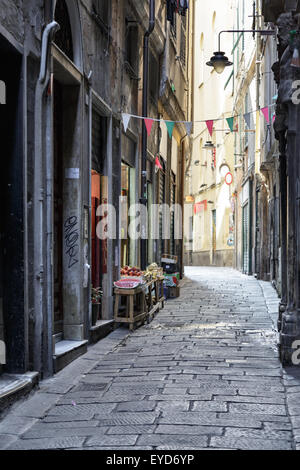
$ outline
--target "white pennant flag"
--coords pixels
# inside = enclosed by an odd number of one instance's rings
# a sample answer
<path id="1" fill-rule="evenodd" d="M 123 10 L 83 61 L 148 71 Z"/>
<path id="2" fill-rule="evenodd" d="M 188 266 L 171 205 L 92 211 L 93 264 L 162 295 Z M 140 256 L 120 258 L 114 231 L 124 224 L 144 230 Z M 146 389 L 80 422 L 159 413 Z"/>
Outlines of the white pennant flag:
<path id="1" fill-rule="evenodd" d="M 131 117 L 131 115 L 126 113 L 122 113 L 122 117 L 125 134 L 127 131 L 127 130 Z"/>
<path id="2" fill-rule="evenodd" d="M 188 136 L 190 136 L 192 129 L 192 127 L 193 123 L 191 122 L 185 122 L 186 131 Z"/>

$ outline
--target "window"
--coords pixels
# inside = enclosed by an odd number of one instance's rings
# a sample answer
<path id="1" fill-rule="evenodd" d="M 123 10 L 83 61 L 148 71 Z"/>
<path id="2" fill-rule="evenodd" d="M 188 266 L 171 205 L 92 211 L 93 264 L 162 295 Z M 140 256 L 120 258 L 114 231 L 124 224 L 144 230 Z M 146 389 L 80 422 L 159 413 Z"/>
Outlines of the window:
<path id="1" fill-rule="evenodd" d="M 158 62 L 157 60 L 151 51 L 150 50 L 149 57 L 149 89 L 150 97 L 154 102 L 156 104 L 158 99 L 159 79 L 159 71 Z"/>
<path id="2" fill-rule="evenodd" d="M 183 66 L 185 67 L 186 63 L 186 17 L 183 16 L 181 22 L 181 27 L 180 46 L 180 59 Z"/>
<path id="3" fill-rule="evenodd" d="M 219 50 L 216 47 L 217 40 L 216 29 L 216 12 L 213 13 L 212 22 L 212 32 L 213 36 L 214 50 Z"/>
<path id="4" fill-rule="evenodd" d="M 126 28 L 125 47 L 125 61 L 129 67 L 132 75 L 136 76 L 138 68 L 138 50 L 137 46 L 138 40 L 138 26 L 134 24 L 135 25 L 131 25 L 128 21 Z"/>
<path id="5" fill-rule="evenodd" d="M 248 145 L 248 139 L 249 135 L 247 127 L 244 122 L 243 124 L 244 126 L 245 131 L 244 144 L 245 149 Z M 246 115 L 249 111 L 249 93 L 247 92 L 245 96 L 245 113 Z"/>
<path id="6" fill-rule="evenodd" d="M 68 10 L 65 0 L 59 0 L 56 5 L 55 14 L 55 19 L 60 26 L 60 28 L 55 35 L 54 42 L 69 59 L 73 61 L 74 60 L 72 35 L 71 26 Z"/>
<path id="7" fill-rule="evenodd" d="M 175 39 L 177 38 L 177 14 L 174 14 L 174 20 L 173 25 L 171 24 L 170 28 L 172 37 Z"/>
<path id="8" fill-rule="evenodd" d="M 199 86 L 201 86 L 204 82 L 204 67 L 205 69 L 204 63 L 205 65 L 204 56 L 204 35 L 202 32 L 200 42 L 200 73 Z"/>

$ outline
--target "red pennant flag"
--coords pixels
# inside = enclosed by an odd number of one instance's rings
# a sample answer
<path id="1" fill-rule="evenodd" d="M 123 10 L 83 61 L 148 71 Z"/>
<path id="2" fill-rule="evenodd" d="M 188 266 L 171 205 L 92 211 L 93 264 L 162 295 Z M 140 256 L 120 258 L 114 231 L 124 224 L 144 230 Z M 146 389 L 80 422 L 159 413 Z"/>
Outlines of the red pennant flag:
<path id="1" fill-rule="evenodd" d="M 206 123 L 208 130 L 210 134 L 210 136 L 212 136 L 213 130 L 214 121 L 212 120 L 207 120 Z"/>
<path id="2" fill-rule="evenodd" d="M 270 123 L 269 114 L 269 107 L 265 107 L 261 109 L 262 112 L 268 124 Z"/>
<path id="3" fill-rule="evenodd" d="M 151 132 L 152 126 L 154 121 L 151 119 L 147 119 L 145 118 L 144 120 L 147 131 L 148 137 L 149 137 Z"/>
<path id="4" fill-rule="evenodd" d="M 157 168 L 162 170 L 163 168 L 158 157 L 156 157 L 155 164 L 155 165 Z"/>

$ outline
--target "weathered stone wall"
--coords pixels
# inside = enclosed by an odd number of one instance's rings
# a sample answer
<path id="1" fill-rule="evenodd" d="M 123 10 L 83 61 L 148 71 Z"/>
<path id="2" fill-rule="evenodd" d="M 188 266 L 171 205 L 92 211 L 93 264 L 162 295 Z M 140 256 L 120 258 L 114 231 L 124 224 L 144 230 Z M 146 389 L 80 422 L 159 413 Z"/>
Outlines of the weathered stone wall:
<path id="1" fill-rule="evenodd" d="M 13 0 L 0 0 L 0 24 L 13 36 L 15 40 L 22 44 L 24 41 L 24 12 L 23 7 L 25 6 L 22 0 L 11 1 Z M 30 2 L 31 4 L 34 2 Z"/>

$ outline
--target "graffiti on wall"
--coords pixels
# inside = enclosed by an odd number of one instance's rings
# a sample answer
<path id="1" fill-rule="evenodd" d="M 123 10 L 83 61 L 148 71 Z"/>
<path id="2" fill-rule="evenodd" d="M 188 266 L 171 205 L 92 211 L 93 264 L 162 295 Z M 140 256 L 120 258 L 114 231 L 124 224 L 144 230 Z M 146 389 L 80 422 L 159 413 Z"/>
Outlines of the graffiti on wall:
<path id="1" fill-rule="evenodd" d="M 66 220 L 64 225 L 65 231 L 65 253 L 68 258 L 68 267 L 69 269 L 76 265 L 80 261 L 78 260 L 79 248 L 79 242 L 78 244 L 79 237 L 78 220 L 77 216 L 71 216 Z"/>

